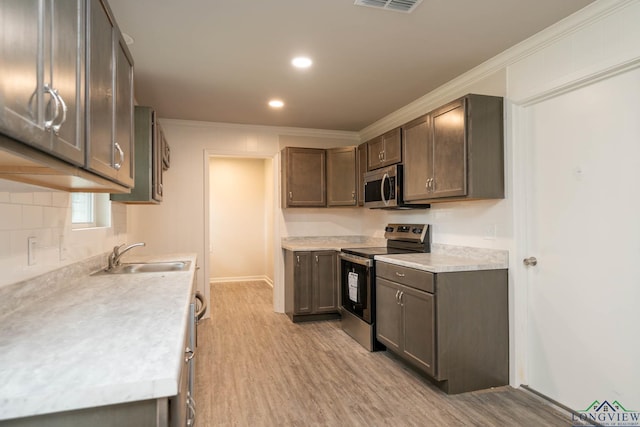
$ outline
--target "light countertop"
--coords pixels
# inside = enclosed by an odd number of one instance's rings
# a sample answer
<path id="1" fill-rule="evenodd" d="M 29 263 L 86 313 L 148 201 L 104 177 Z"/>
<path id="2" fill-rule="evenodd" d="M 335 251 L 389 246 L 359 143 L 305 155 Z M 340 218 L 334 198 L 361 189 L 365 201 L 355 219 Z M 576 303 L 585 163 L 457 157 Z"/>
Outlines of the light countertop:
<path id="1" fill-rule="evenodd" d="M 375 260 L 436 273 L 459 271 L 508 269 L 508 250 L 480 248 L 432 243 L 431 248 L 431 253 L 412 253 L 375 256 Z M 289 237 L 282 240 L 282 249 L 297 251 L 333 250 L 339 251 L 343 248 L 386 247 L 386 239 L 363 236 L 309 236 L 307 237 Z"/>
<path id="2" fill-rule="evenodd" d="M 193 289 L 196 260 L 196 254 L 177 254 L 159 257 L 131 258 L 146 261 L 190 260 L 189 271 L 176 272 L 74 276 L 58 283 L 41 285 L 54 288 L 41 292 L 34 290 L 30 296 L 24 287 L 15 290 L 19 297 L 7 297 L 0 299 L 0 420 L 99 406 L 172 396 L 178 393 L 179 375 L 184 355 L 184 341 Z"/>
<path id="3" fill-rule="evenodd" d="M 313 236 L 309 237 L 290 237 L 282 239 L 281 248 L 293 251 L 309 251 L 330 250 L 339 251 L 343 248 L 381 247 L 386 245 L 386 239 L 382 238 L 376 238 L 364 236 Z"/>
<path id="4" fill-rule="evenodd" d="M 374 260 L 436 273 L 463 271 L 494 270 L 508 268 L 508 264 L 504 261 L 497 260 L 486 257 L 470 257 L 458 256 L 440 253 L 408 253 L 410 254 L 376 255 Z"/>

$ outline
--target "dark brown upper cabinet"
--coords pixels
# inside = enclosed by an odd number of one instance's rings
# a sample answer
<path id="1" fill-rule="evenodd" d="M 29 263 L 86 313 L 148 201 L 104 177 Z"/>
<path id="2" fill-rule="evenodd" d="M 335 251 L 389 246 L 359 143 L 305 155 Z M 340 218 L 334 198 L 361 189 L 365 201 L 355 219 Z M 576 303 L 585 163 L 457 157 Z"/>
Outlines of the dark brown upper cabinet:
<path id="1" fill-rule="evenodd" d="M 82 43 L 84 39 L 84 1 L 23 0 L 25 1 L 0 1 L 0 16 L 4 18 L 5 27 L 0 30 L 0 50 L 2 54 L 2 72 L 0 76 L 0 132 L 25 144 L 34 147 L 72 164 L 83 167 L 85 160 L 83 95 L 84 67 L 84 47 Z"/>
<path id="2" fill-rule="evenodd" d="M 326 149 L 286 147 L 281 151 L 282 171 L 282 207 L 326 207 Z"/>
<path id="3" fill-rule="evenodd" d="M 503 122 L 503 98 L 497 97 L 471 94 L 454 101 L 410 122 L 403 126 L 404 178 L 404 201 L 410 203 L 419 203 L 443 201 L 504 198 L 504 151 Z"/>
<path id="4" fill-rule="evenodd" d="M 163 196 L 163 156 L 167 143 L 160 125 L 157 120 L 156 113 L 151 107 L 143 106 L 135 106 L 135 183 L 131 192 L 123 194 L 111 194 L 111 200 L 125 203 L 138 204 L 152 204 L 161 203 Z"/>
<path id="5" fill-rule="evenodd" d="M 87 95 L 87 125 L 88 169 L 128 187 L 134 186 L 133 116 L 133 61 L 107 3 L 101 0 L 89 0 L 88 23 L 87 28 L 88 36 L 87 75 L 88 86 Z"/>
<path id="6" fill-rule="evenodd" d="M 357 206 L 357 185 L 356 162 L 357 147 L 341 147 L 327 150 L 327 206 Z"/>
<path id="7" fill-rule="evenodd" d="M 127 192 L 133 185 L 134 160 L 133 143 L 133 60 L 106 0 L 24 0 L 0 2 L 0 16 L 12 25 L 0 28 L 0 49 L 3 53 L 3 71 L 0 78 L 0 178 L 8 179 L 66 191 Z M 16 75 L 23 84 L 16 85 Z"/>
<path id="8" fill-rule="evenodd" d="M 402 162 L 402 145 L 401 128 L 396 128 L 367 142 L 368 171 L 373 170 L 394 164 Z"/>

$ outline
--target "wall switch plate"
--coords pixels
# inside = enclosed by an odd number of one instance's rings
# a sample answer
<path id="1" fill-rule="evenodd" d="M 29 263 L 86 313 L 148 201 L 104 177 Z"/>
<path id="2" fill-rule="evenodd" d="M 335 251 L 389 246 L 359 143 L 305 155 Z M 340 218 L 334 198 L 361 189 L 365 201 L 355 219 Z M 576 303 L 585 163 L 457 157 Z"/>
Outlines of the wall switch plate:
<path id="1" fill-rule="evenodd" d="M 37 241 L 36 237 L 29 237 L 28 240 L 28 265 L 30 266 L 36 264 L 36 245 Z"/>

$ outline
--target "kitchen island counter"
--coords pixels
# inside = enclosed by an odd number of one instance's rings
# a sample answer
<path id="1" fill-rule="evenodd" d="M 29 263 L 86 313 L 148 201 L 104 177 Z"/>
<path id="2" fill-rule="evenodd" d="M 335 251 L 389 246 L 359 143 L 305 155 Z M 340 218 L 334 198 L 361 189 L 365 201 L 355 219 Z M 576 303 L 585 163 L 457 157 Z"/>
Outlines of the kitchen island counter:
<path id="1" fill-rule="evenodd" d="M 137 258 L 142 261 L 167 261 L 182 260 L 191 262 L 189 270 L 154 273 L 88 275 L 87 267 L 80 267 L 81 275 L 69 267 L 28 281 L 0 288 L 0 420 L 161 398 L 178 394 L 179 378 L 184 356 L 184 340 L 194 288 L 196 254 L 173 254 L 168 256 Z"/>

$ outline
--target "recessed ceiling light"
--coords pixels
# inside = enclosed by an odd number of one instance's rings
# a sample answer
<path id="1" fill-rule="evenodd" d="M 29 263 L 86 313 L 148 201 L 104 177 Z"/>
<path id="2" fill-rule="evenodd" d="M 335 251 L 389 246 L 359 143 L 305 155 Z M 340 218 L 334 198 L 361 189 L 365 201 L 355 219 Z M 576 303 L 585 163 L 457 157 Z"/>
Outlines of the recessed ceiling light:
<path id="1" fill-rule="evenodd" d="M 281 108 L 284 106 L 284 102 L 281 100 L 275 99 L 268 101 L 268 105 L 273 108 Z"/>
<path id="2" fill-rule="evenodd" d="M 312 61 L 310 58 L 306 57 L 296 57 L 291 61 L 292 65 L 298 68 L 307 68 L 311 66 L 312 65 Z"/>

